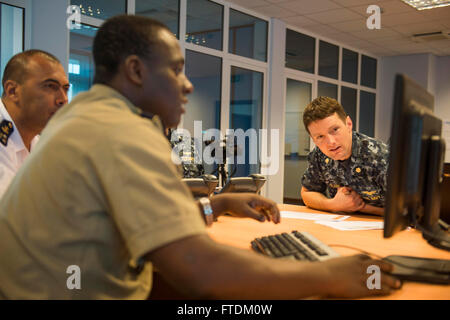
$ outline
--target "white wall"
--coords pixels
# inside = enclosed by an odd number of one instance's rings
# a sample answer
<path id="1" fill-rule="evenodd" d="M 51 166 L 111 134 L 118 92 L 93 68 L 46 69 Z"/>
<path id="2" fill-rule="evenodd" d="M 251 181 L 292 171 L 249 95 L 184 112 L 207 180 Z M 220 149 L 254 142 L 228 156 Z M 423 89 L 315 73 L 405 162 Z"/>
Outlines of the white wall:
<path id="1" fill-rule="evenodd" d="M 395 76 L 398 73 L 403 73 L 415 81 L 428 90 L 431 94 L 435 95 L 435 112 L 438 116 L 450 118 L 450 107 L 449 103 L 450 99 L 450 57 L 437 57 L 431 54 L 415 54 L 413 55 L 408 55 L 385 57 L 380 58 L 380 92 L 379 97 L 380 101 L 376 116 L 376 126 L 377 138 L 387 141 L 390 137 L 393 99 Z"/>
<path id="2" fill-rule="evenodd" d="M 435 79 L 435 113 L 440 117 L 444 119 L 450 119 L 450 56 L 446 56 L 442 57 L 437 57 L 436 62 L 436 66 L 435 70 L 436 74 Z"/>

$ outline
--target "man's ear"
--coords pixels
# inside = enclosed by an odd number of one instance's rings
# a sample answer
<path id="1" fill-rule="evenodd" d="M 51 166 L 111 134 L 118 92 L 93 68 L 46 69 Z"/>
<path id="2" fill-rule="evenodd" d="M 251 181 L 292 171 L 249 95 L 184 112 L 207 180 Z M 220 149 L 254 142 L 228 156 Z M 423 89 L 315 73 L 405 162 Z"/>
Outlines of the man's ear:
<path id="1" fill-rule="evenodd" d="M 351 118 L 348 116 L 347 115 L 346 121 L 346 125 L 350 130 L 351 131 L 353 127 L 353 124 Z"/>
<path id="2" fill-rule="evenodd" d="M 19 98 L 19 85 L 16 81 L 12 80 L 6 80 L 4 84 L 4 95 L 10 100 L 16 103 L 18 102 Z"/>
<path id="3" fill-rule="evenodd" d="M 144 62 L 136 55 L 129 55 L 124 61 L 123 66 L 125 73 L 126 77 L 134 84 L 140 87 L 143 83 L 143 79 L 145 67 Z"/>

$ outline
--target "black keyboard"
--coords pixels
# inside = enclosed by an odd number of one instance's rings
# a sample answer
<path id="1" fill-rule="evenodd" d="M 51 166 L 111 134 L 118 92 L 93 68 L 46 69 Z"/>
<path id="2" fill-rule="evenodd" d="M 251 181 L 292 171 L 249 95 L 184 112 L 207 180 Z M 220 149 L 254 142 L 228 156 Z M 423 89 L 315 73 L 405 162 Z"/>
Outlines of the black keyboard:
<path id="1" fill-rule="evenodd" d="M 340 256 L 339 254 L 322 242 L 306 232 L 293 231 L 289 233 L 284 233 L 266 236 L 254 239 L 251 243 L 252 249 L 258 252 L 274 258 L 288 258 L 306 261 L 321 261 Z"/>

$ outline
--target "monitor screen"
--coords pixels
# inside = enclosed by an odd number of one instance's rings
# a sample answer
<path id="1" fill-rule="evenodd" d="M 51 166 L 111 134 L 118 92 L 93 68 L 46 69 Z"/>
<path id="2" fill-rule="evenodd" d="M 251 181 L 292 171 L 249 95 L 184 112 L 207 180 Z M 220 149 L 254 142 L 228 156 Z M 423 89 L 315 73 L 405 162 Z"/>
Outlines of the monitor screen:
<path id="1" fill-rule="evenodd" d="M 395 233 L 409 226 L 420 227 L 431 231 L 439 220 L 440 191 L 443 169 L 443 157 L 445 150 L 445 145 L 441 136 L 442 126 L 442 120 L 433 114 L 434 104 L 434 97 L 422 87 L 403 75 L 397 75 L 395 86 L 389 162 L 387 181 L 387 192 L 384 221 L 384 237 L 390 237 Z"/>

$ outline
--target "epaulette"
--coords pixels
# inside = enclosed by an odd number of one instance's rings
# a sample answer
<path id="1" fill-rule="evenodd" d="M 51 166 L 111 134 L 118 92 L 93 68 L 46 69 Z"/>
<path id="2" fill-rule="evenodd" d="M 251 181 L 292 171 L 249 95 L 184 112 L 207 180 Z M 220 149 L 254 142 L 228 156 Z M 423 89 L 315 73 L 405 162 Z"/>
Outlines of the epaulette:
<path id="1" fill-rule="evenodd" d="M 7 146 L 8 140 L 14 130 L 14 127 L 11 121 L 5 120 L 3 120 L 0 125 L 0 143 L 1 143 L 5 146 Z"/>

